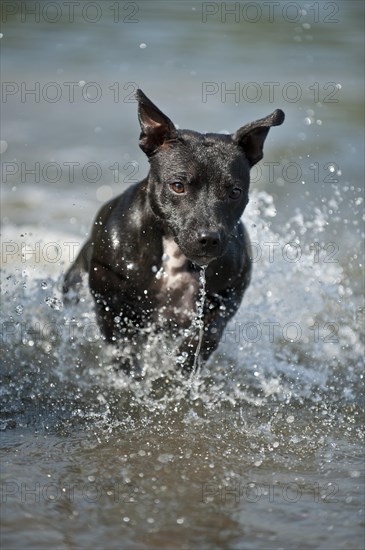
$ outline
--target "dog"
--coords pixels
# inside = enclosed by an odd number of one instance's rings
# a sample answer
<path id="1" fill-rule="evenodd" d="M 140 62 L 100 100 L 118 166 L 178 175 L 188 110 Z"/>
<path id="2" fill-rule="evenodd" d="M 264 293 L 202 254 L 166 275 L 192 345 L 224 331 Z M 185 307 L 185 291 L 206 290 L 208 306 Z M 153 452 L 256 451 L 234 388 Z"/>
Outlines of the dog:
<path id="1" fill-rule="evenodd" d="M 203 330 L 200 351 L 201 358 L 204 362 L 217 347 L 227 323 L 236 312 L 250 281 L 252 265 L 249 235 L 240 219 L 249 200 L 250 168 L 263 158 L 263 144 L 271 127 L 281 125 L 285 115 L 279 108 L 266 117 L 244 125 L 232 135 L 209 133 L 203 134 L 189 130 L 178 130 L 170 119 L 139 89 L 136 93 L 141 131 L 139 145 L 148 158 L 151 167 L 147 177 L 104 205 L 96 216 L 90 237 L 81 250 L 74 263 L 65 275 L 63 289 L 66 294 L 71 289 L 78 291 L 82 283 L 82 274 L 86 271 L 101 332 L 107 341 L 117 343 L 138 342 L 142 333 L 152 329 L 166 331 L 173 336 L 184 334 L 176 352 L 181 368 L 190 373 L 194 365 L 194 352 L 199 336 L 188 331 L 194 317 L 200 287 L 199 276 L 201 269 L 205 269 L 206 293 L 202 314 Z M 129 372 L 137 368 L 136 353 L 123 362 L 120 366 Z"/>

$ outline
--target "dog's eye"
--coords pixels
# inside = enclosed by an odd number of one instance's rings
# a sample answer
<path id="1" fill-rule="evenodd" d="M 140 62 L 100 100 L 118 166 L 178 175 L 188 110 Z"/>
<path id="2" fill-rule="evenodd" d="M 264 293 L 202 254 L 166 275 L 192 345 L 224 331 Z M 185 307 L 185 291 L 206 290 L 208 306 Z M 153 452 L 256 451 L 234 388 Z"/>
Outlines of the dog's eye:
<path id="1" fill-rule="evenodd" d="M 230 198 L 235 200 L 239 198 L 241 194 L 242 190 L 239 188 L 236 187 L 230 190 L 229 196 Z"/>
<path id="2" fill-rule="evenodd" d="M 176 182 L 169 184 L 170 189 L 175 193 L 177 194 L 181 194 L 185 192 L 184 184 L 183 184 L 180 182 Z"/>

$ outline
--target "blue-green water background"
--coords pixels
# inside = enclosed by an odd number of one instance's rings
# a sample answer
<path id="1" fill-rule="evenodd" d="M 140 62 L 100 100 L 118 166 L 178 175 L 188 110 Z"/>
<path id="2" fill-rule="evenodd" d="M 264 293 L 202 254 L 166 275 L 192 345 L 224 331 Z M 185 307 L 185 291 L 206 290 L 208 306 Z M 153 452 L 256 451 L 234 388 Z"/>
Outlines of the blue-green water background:
<path id="1" fill-rule="evenodd" d="M 2 351 L 3 365 L 3 548 L 11 548 L 221 548 L 360 548 L 363 544 L 362 520 L 363 494 L 360 428 L 362 385 L 361 320 L 364 159 L 363 106 L 363 2 L 350 0 L 333 2 L 160 2 L 156 1 L 75 3 L 73 18 L 66 3 L 2 2 L 1 70 L 2 74 L 1 122 L 3 277 Z M 279 338 L 222 343 L 221 355 L 209 364 L 192 399 L 173 386 L 159 401 L 147 382 L 139 386 L 109 374 L 104 378 L 107 351 L 100 342 L 78 341 L 45 330 L 37 341 L 23 327 L 55 323 L 64 328 L 72 322 L 92 321 L 91 300 L 70 314 L 51 299 L 60 300 L 58 278 L 70 260 L 65 242 L 81 243 L 100 204 L 146 174 L 149 166 L 138 146 L 139 129 L 132 92 L 138 85 L 179 127 L 226 133 L 279 107 L 286 112 L 285 125 L 271 130 L 265 146 L 266 156 L 253 176 L 252 201 L 246 220 L 251 236 L 264 252 L 237 321 L 298 323 L 306 335 L 297 345 Z M 38 243 L 57 245 L 64 251 L 59 263 L 24 251 Z M 293 240 L 301 250 L 300 262 L 284 261 L 280 249 Z M 263 243 L 278 243 L 273 259 Z M 327 343 L 331 327 L 336 326 L 337 341 Z M 160 366 L 151 352 L 151 377 Z M 90 162 L 100 169 L 95 179 L 93 169 L 83 172 Z M 33 4 L 40 18 L 26 11 Z M 318 338 L 309 326 L 319 326 Z M 70 162 L 76 177 L 70 178 Z"/>

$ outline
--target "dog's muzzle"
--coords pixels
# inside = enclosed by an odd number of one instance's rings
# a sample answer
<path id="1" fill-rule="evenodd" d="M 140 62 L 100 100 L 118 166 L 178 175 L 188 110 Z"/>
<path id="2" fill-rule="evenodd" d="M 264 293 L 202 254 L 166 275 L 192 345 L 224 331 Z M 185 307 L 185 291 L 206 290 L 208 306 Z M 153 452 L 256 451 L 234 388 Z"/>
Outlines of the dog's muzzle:
<path id="1" fill-rule="evenodd" d="M 198 230 L 194 233 L 189 235 L 188 243 L 184 246 L 180 247 L 184 250 L 184 254 L 194 263 L 200 266 L 207 265 L 213 260 L 217 258 L 223 254 L 225 243 L 225 239 L 223 239 L 222 233 L 216 229 L 207 229 L 203 228 Z"/>

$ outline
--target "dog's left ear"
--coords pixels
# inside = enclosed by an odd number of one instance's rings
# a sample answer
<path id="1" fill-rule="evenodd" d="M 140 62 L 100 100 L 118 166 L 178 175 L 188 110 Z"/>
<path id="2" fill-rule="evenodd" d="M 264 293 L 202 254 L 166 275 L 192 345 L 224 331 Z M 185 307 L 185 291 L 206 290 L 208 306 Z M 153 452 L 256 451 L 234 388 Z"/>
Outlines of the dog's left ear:
<path id="1" fill-rule="evenodd" d="M 285 116 L 283 110 L 278 109 L 266 117 L 253 122 L 249 123 L 242 127 L 232 136 L 235 143 L 242 148 L 251 167 L 263 158 L 263 145 L 269 131 L 270 127 L 280 125 L 283 123 Z"/>
<path id="2" fill-rule="evenodd" d="M 166 142 L 173 140 L 177 137 L 177 131 L 174 125 L 170 119 L 156 107 L 140 89 L 138 89 L 135 94 L 138 102 L 138 116 L 141 128 L 141 131 L 139 143 L 140 148 L 149 156 L 153 154 L 158 148 Z"/>

